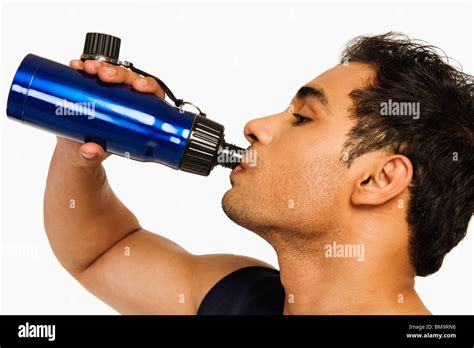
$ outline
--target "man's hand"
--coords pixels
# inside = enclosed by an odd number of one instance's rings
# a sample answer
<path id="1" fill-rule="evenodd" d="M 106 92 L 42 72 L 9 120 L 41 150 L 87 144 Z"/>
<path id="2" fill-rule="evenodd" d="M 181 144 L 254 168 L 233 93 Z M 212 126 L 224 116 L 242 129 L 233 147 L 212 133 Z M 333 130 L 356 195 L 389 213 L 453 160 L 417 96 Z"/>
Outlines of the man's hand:
<path id="1" fill-rule="evenodd" d="M 121 66 L 115 66 L 105 62 L 101 62 L 94 60 L 88 60 L 84 62 L 80 60 L 71 60 L 70 65 L 73 69 L 83 70 L 89 74 L 98 76 L 103 81 L 109 83 L 121 83 L 130 85 L 138 91 L 153 94 L 161 98 L 165 97 L 164 91 L 154 79 L 150 77 L 143 77 Z M 99 164 L 110 155 L 104 151 L 100 145 L 91 142 L 83 144 L 78 143 L 73 141 L 58 137 L 58 145 L 66 148 L 74 154 L 77 164 L 86 166 Z"/>

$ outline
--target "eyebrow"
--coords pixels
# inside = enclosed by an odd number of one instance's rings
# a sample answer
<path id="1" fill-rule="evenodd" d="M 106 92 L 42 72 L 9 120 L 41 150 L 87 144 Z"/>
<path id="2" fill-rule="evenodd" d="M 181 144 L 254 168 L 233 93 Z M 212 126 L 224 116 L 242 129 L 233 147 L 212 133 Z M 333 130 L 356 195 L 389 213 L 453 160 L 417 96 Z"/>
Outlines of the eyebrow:
<path id="1" fill-rule="evenodd" d="M 314 99 L 325 107 L 329 111 L 330 109 L 328 99 L 326 94 L 323 88 L 306 86 L 302 86 L 297 92 L 296 94 L 296 98 L 300 100 L 304 100 L 308 97 L 310 97 Z"/>

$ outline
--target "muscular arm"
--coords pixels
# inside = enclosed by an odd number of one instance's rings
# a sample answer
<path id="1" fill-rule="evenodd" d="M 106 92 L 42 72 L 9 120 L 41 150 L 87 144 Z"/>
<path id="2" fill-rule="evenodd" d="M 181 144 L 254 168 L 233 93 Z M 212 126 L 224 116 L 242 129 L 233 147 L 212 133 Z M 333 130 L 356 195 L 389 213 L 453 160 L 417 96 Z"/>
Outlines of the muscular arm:
<path id="1" fill-rule="evenodd" d="M 253 265 L 270 266 L 260 261 L 246 257 L 230 255 L 192 255 L 172 241 L 143 229 L 131 211 L 116 197 L 108 183 L 104 168 L 101 163 L 107 156 L 99 145 L 91 143 L 81 144 L 59 137 L 51 163 L 46 188 L 44 206 L 44 225 L 53 251 L 63 267 L 91 292 L 120 312 L 134 314 L 195 314 L 202 299 L 213 284 L 230 272 L 243 267 Z M 153 79 L 143 78 L 123 68 L 114 67 L 115 74 L 108 75 L 106 62 L 97 67 L 95 62 L 89 61 L 85 63 L 74 61 L 70 64 L 91 74 L 98 74 L 100 79 L 106 82 L 130 84 L 139 91 L 153 93 L 158 97 L 163 97 L 163 92 Z M 140 81 L 147 81 L 147 85 L 141 85 Z"/>

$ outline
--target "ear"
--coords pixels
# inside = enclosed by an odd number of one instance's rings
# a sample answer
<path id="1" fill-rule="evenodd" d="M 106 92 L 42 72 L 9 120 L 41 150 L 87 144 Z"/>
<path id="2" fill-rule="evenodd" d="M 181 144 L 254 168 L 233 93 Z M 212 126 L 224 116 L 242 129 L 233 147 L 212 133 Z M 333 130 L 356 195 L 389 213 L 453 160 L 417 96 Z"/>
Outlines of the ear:
<path id="1" fill-rule="evenodd" d="M 406 157 L 402 155 L 383 155 L 383 158 L 377 159 L 377 163 L 371 171 L 367 172 L 356 180 L 354 188 L 351 195 L 351 202 L 356 205 L 379 205 L 385 203 L 401 194 L 409 185 L 412 179 L 413 169 L 411 161 Z"/>

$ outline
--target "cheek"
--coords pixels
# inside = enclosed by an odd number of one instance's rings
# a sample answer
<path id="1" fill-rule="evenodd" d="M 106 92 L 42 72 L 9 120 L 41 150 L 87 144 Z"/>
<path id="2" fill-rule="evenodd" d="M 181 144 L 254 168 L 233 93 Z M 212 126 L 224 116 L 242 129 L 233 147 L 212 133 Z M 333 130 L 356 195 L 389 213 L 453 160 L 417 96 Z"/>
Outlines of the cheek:
<path id="1" fill-rule="evenodd" d="M 318 154 L 318 149 L 308 149 L 304 150 L 287 152 L 286 157 L 279 165 L 277 170 L 272 166 L 266 169 L 271 170 L 267 183 L 273 192 L 267 204 L 275 211 L 283 223 L 299 229 L 308 228 L 312 225 L 318 225 L 330 215 L 337 212 L 340 193 L 340 184 L 343 174 L 343 167 L 338 161 L 338 157 L 332 153 L 323 155 Z"/>

